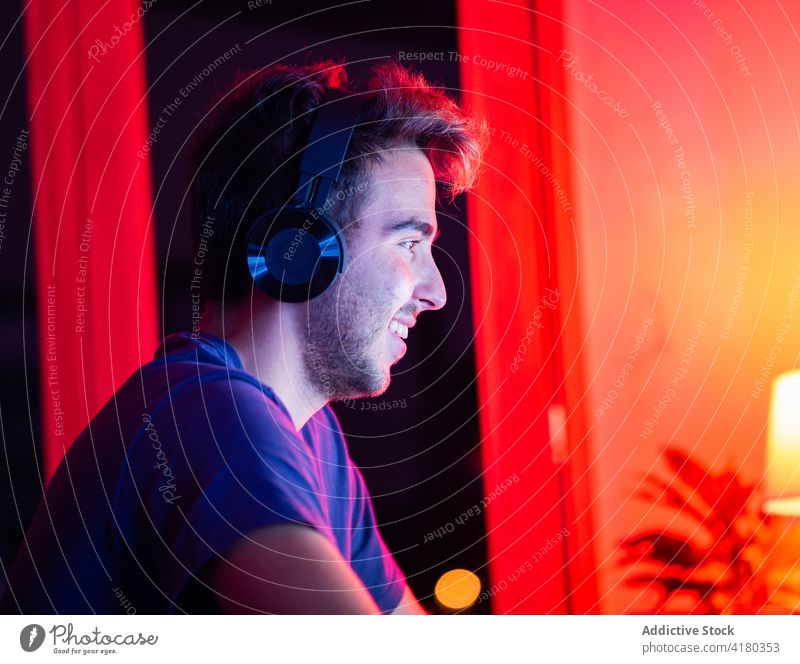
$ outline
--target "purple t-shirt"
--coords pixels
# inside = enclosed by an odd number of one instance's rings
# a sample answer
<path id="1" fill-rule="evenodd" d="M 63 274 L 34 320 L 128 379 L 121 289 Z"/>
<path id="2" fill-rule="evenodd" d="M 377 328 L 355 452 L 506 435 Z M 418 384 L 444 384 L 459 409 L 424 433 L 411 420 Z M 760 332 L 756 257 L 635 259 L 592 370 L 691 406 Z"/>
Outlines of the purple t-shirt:
<path id="1" fill-rule="evenodd" d="M 244 536 L 263 526 L 281 523 L 309 524 L 329 538 L 360 578 L 381 610 L 388 613 L 398 606 L 406 581 L 380 536 L 364 479 L 349 457 L 338 420 L 329 405 L 317 412 L 297 433 L 287 410 L 271 389 L 244 371 L 234 348 L 215 336 L 181 333 L 169 336 L 153 359 L 127 381 L 74 442 L 48 486 L 12 568 L 0 605 L 2 613 L 190 613 L 219 611 L 212 592 L 199 577 L 206 565 Z"/>

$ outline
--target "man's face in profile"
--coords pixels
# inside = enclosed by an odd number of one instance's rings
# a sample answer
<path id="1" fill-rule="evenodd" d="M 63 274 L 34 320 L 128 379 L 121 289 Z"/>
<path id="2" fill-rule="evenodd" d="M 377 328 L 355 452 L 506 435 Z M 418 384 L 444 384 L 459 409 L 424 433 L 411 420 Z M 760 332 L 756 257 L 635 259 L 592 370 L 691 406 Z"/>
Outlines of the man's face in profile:
<path id="1" fill-rule="evenodd" d="M 432 243 L 438 231 L 435 210 L 435 181 L 431 164 L 420 149 L 400 148 L 384 152 L 382 162 L 374 166 L 370 183 L 364 192 L 357 194 L 367 201 L 360 209 L 358 227 L 347 235 L 349 262 L 345 271 L 331 288 L 308 303 L 304 353 L 306 374 L 309 381 L 323 389 L 331 400 L 383 394 L 390 384 L 390 367 L 401 359 L 406 351 L 406 336 L 413 343 L 412 327 L 421 311 L 440 309 L 446 302 L 445 287 L 432 255 Z"/>

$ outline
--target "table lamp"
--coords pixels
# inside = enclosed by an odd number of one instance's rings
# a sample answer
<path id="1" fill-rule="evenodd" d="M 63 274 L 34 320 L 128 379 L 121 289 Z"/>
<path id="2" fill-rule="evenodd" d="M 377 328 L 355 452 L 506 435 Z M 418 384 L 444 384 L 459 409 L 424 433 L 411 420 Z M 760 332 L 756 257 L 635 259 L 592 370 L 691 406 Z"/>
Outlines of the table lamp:
<path id="1" fill-rule="evenodd" d="M 772 389 L 766 451 L 766 478 L 763 508 L 769 514 L 785 516 L 800 516 L 800 371 L 793 371 L 778 375 L 773 383 Z"/>

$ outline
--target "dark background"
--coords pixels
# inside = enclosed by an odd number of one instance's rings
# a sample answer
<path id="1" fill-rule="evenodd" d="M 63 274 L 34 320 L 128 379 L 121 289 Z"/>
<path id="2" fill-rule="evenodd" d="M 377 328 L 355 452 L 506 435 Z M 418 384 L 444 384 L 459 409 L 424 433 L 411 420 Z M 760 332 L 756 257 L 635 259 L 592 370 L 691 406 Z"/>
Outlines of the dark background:
<path id="1" fill-rule="evenodd" d="M 454 519 L 482 501 L 481 474 L 464 196 L 439 210 L 440 239 L 435 257 L 447 285 L 448 303 L 443 310 L 420 317 L 404 360 L 394 367 L 392 386 L 381 398 L 334 405 L 346 434 L 351 455 L 364 473 L 384 537 L 416 593 L 429 610 L 435 609 L 431 596 L 437 578 L 448 569 L 463 567 L 477 572 L 486 588 L 484 526 L 482 514 L 455 525 Z M 186 201 L 186 143 L 198 118 L 214 92 L 232 80 L 237 72 L 280 62 L 299 63 L 327 58 L 348 62 L 348 74 L 357 82 L 370 65 L 403 52 L 456 52 L 455 10 L 452 2 L 358 2 L 336 8 L 333 3 L 274 1 L 251 10 L 245 2 L 184 2 L 157 0 L 144 17 L 150 124 L 154 126 L 165 105 L 204 68 L 238 43 L 242 49 L 198 85 L 171 116 L 151 152 L 156 223 L 162 334 L 191 329 L 190 277 L 192 260 Z M 0 340 L 3 344 L 0 413 L 4 470 L 0 471 L 0 562 L 9 565 L 41 495 L 38 371 L 31 227 L 30 164 L 26 160 L 16 180 L 0 255 Z M 11 94 L 5 107 L 0 157 L 10 160 L 16 136 L 26 124 L 21 23 L 16 25 L 2 50 L 4 89 Z M 447 59 L 415 65 L 429 81 L 442 85 L 458 98 L 459 80 L 458 64 Z M 12 26 L 20 13 L 20 2 L 2 4 L 3 25 Z M 452 533 L 425 543 L 426 534 L 453 523 Z M 406 408 L 362 410 L 372 404 L 381 407 L 405 399 Z M 472 611 L 488 613 L 488 602 L 482 602 Z"/>

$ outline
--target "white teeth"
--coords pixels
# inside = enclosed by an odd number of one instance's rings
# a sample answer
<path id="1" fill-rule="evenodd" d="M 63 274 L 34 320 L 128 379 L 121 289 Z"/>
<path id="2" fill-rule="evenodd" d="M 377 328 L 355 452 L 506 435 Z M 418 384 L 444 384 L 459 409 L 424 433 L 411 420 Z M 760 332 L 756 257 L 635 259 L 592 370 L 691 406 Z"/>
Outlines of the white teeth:
<path id="1" fill-rule="evenodd" d="M 389 327 L 390 332 L 396 333 L 400 337 L 405 340 L 408 336 L 408 327 L 396 320 L 391 320 Z"/>

